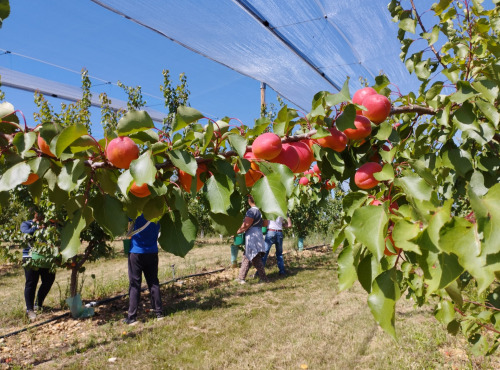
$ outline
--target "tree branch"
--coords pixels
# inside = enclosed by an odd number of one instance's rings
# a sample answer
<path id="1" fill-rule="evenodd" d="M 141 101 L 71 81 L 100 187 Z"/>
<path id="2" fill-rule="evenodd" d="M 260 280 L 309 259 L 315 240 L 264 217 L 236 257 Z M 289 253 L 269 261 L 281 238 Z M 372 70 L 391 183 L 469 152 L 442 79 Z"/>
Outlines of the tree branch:
<path id="1" fill-rule="evenodd" d="M 427 32 L 416 9 L 414 2 L 414 0 L 410 0 L 414 12 L 415 12 L 417 19 L 418 22 L 421 28 L 424 33 L 428 33 Z M 436 57 L 438 61 L 442 66 L 445 69 L 447 69 L 447 67 L 442 61 L 441 57 L 433 45 L 430 45 L 430 47 L 432 51 Z"/>
<path id="2" fill-rule="evenodd" d="M 421 106 L 411 104 L 407 106 L 404 106 L 392 107 L 390 114 L 392 115 L 394 114 L 409 113 L 413 113 L 424 114 L 433 115 L 437 114 L 438 111 L 434 109 L 429 107 Z"/>

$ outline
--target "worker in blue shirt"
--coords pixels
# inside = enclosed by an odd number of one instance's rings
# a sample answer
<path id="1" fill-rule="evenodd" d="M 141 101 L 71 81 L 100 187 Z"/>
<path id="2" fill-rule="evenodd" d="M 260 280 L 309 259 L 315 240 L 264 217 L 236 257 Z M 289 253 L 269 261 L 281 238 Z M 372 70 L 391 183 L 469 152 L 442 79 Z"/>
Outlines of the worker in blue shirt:
<path id="1" fill-rule="evenodd" d="M 133 223 L 133 228 L 131 228 L 131 243 L 128 258 L 129 292 L 129 308 L 127 317 L 124 322 L 130 325 L 137 322 L 137 312 L 140 300 L 142 278 L 142 274 L 144 274 L 150 293 L 152 308 L 158 320 L 163 317 L 159 282 L 158 275 L 158 248 L 157 241 L 161 226 L 157 223 L 147 221 L 142 214 Z"/>

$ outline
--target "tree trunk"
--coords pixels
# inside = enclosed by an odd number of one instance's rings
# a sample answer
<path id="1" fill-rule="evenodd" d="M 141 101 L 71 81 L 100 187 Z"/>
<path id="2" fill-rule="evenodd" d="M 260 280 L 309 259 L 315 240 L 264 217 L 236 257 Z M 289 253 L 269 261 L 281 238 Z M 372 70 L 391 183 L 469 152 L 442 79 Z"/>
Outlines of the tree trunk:
<path id="1" fill-rule="evenodd" d="M 70 286 L 70 297 L 72 297 L 76 296 L 77 292 L 78 278 L 78 267 L 76 266 L 74 267 L 73 267 L 71 271 Z"/>

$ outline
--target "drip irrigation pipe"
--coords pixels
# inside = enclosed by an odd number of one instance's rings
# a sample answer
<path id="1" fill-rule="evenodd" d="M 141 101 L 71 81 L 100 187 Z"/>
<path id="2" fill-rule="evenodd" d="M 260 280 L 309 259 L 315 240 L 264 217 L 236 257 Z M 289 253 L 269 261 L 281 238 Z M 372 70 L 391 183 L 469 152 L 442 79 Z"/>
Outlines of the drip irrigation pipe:
<path id="1" fill-rule="evenodd" d="M 71 312 L 66 312 L 66 313 L 53 317 L 45 321 L 38 323 L 34 325 L 30 326 L 24 328 L 7 334 L 0 336 L 0 340 L 1 339 L 16 335 L 31 329 L 41 326 L 69 315 L 70 313 Z"/>
<path id="2" fill-rule="evenodd" d="M 2 339 L 19 334 L 26 331 L 42 326 L 49 323 L 60 319 L 71 314 L 67 312 L 56 316 L 44 321 L 15 331 L 10 333 L 5 334 L 0 336 L 0 339 Z M 174 278 L 159 284 L 164 285 L 180 280 L 192 277 L 202 276 L 220 272 L 225 270 L 225 267 L 220 269 L 214 270 L 206 272 L 193 274 L 175 278 Z M 108 303 L 119 299 L 124 297 L 129 294 L 127 293 L 104 299 L 99 301 L 91 302 L 90 306 L 94 307 Z M 147 290 L 147 287 L 141 288 L 141 292 Z"/>

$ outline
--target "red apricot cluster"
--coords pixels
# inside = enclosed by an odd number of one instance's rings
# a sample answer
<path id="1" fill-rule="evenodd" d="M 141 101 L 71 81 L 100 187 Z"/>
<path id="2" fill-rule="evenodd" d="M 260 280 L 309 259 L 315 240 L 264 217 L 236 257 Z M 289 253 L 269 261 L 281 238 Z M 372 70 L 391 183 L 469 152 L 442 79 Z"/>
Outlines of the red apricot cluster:
<path id="1" fill-rule="evenodd" d="M 257 160 L 267 160 L 274 163 L 279 163 L 287 166 L 293 173 L 301 173 L 307 170 L 314 160 L 314 155 L 309 145 L 302 141 L 287 143 L 282 144 L 280 137 L 273 133 L 264 133 L 256 138 L 252 144 L 252 152 L 256 159 Z"/>
<path id="2" fill-rule="evenodd" d="M 377 125 L 383 122 L 389 116 L 391 109 L 391 104 L 388 98 L 384 95 L 378 94 L 376 90 L 370 87 L 366 87 L 359 90 L 353 95 L 352 102 L 358 105 L 364 106 L 367 110 L 358 110 L 357 114 L 365 117 Z"/>

